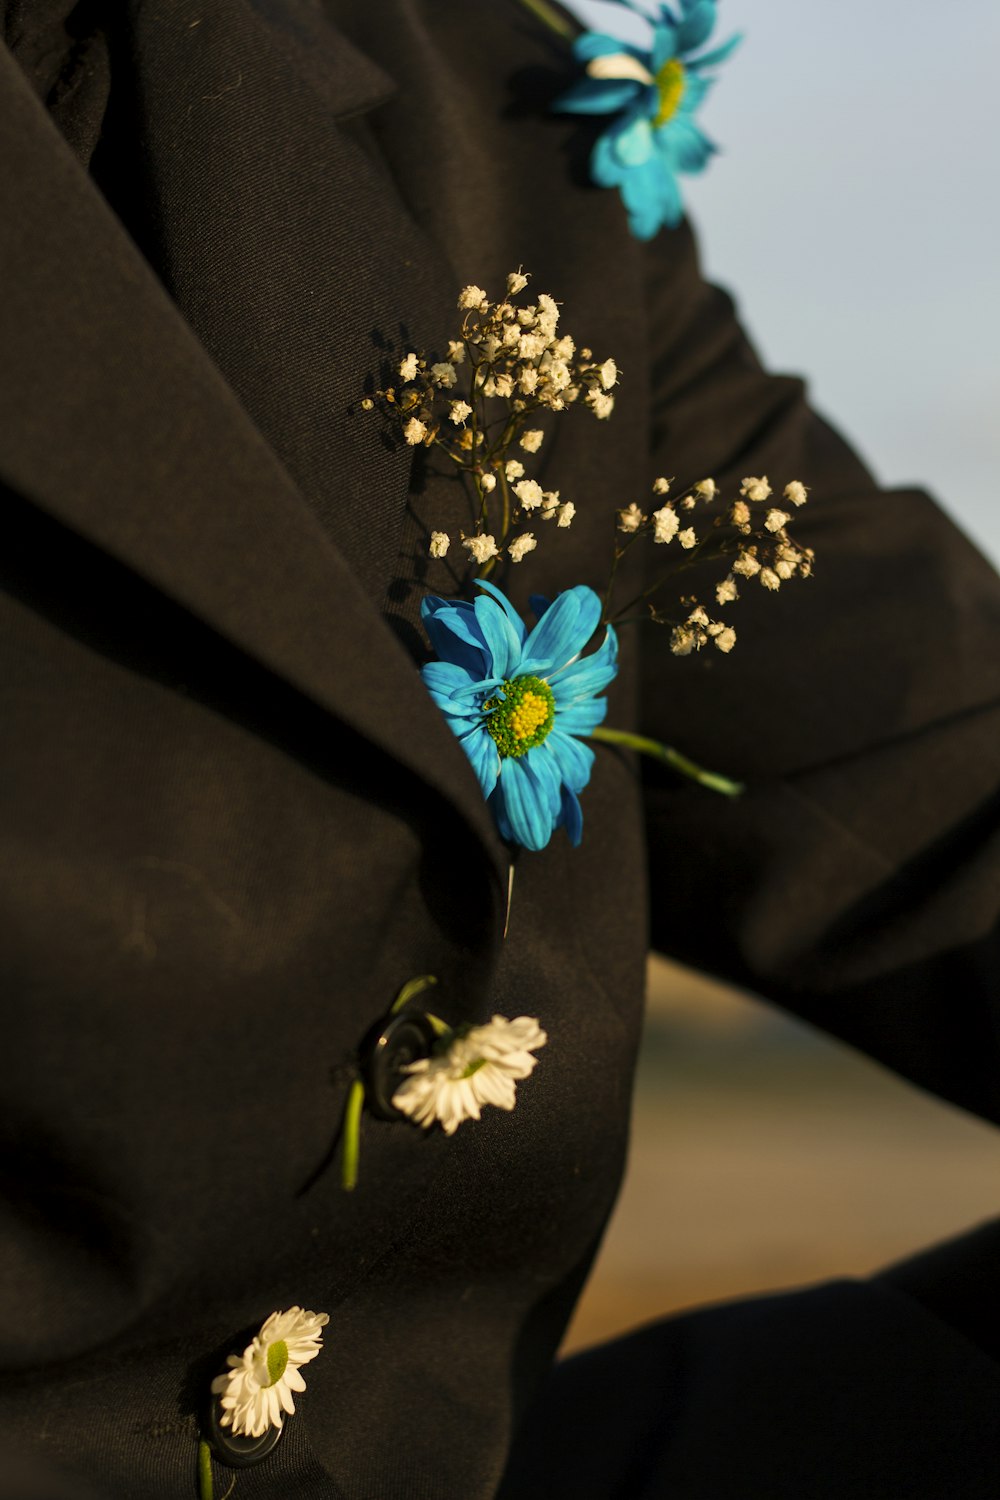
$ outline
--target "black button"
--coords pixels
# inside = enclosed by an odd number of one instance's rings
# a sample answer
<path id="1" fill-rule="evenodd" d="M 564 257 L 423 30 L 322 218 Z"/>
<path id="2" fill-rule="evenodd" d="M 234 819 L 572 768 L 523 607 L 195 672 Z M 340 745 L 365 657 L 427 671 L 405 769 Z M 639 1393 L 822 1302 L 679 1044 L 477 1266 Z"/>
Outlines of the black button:
<path id="1" fill-rule="evenodd" d="M 371 1114 L 383 1120 L 395 1120 L 408 1118 L 392 1104 L 392 1097 L 407 1075 L 403 1070 L 408 1064 L 430 1055 L 438 1033 L 427 1015 L 419 1011 L 405 1011 L 378 1025 L 366 1040 L 362 1056 L 362 1068 L 366 1091 L 365 1103 Z"/>
<path id="2" fill-rule="evenodd" d="M 260 1437 L 250 1437 L 234 1434 L 231 1427 L 221 1426 L 222 1407 L 217 1397 L 212 1397 L 209 1410 L 209 1440 L 215 1457 L 232 1468 L 249 1468 L 263 1461 L 275 1449 L 281 1438 L 284 1428 L 271 1426 Z"/>

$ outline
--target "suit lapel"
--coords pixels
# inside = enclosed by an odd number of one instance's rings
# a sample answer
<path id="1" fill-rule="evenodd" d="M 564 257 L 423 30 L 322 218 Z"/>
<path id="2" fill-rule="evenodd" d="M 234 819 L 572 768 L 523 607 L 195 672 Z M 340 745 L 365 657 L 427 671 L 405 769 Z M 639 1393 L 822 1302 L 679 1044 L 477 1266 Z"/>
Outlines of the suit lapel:
<path id="1" fill-rule="evenodd" d="M 0 302 L 4 364 L 0 379 L 4 431 L 0 446 L 0 478 L 113 555 L 413 771 L 455 807 L 477 835 L 499 886 L 504 869 L 503 851 L 466 758 L 430 702 L 410 661 L 380 619 L 361 583 L 300 491 L 57 134 L 9 56 L 0 52 L 0 201 L 17 207 L 0 222 L 0 256 L 7 290 Z"/>

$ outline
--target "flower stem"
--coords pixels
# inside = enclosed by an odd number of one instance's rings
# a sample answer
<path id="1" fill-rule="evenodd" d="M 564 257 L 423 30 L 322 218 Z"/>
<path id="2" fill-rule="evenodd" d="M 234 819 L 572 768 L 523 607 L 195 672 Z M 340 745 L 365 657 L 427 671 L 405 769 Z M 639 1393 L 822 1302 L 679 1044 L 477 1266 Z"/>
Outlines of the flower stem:
<path id="1" fill-rule="evenodd" d="M 207 1441 L 203 1439 L 198 1444 L 198 1472 L 199 1500 L 214 1500 L 214 1489 L 212 1467 L 211 1449 Z"/>
<path id="2" fill-rule="evenodd" d="M 412 999 L 438 983 L 436 976 L 428 974 L 414 977 L 405 983 L 399 992 L 390 1010 L 390 1015 L 395 1015 Z"/>
<path id="3" fill-rule="evenodd" d="M 631 749 L 668 765 L 675 771 L 720 794 L 732 797 L 740 796 L 745 789 L 743 784 L 705 769 L 669 745 L 639 735 L 599 726 L 590 731 L 590 738 Z"/>
<path id="4" fill-rule="evenodd" d="M 342 1140 L 342 1153 L 341 1180 L 343 1188 L 348 1191 L 353 1191 L 357 1183 L 360 1146 L 360 1127 L 365 1091 L 362 1079 L 355 1079 L 352 1083 L 348 1095 L 345 1111 Z"/>
<path id="5" fill-rule="evenodd" d="M 571 24 L 564 18 L 545 0 L 522 0 L 522 4 L 529 10 L 545 25 L 558 34 L 568 39 L 574 39 L 577 33 Z"/>

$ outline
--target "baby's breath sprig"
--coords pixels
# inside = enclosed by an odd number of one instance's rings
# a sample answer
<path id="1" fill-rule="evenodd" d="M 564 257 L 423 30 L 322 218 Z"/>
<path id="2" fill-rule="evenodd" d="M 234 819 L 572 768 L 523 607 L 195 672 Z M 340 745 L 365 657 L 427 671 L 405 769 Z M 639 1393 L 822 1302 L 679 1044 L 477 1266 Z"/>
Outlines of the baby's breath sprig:
<path id="1" fill-rule="evenodd" d="M 707 477 L 646 513 L 636 502 L 616 512 L 616 537 L 609 579 L 603 602 L 603 621 L 620 624 L 629 619 L 646 618 L 671 628 L 671 652 L 684 657 L 710 643 L 726 654 L 736 643 L 736 630 L 714 612 L 739 599 L 741 586 L 753 579 L 772 592 L 794 577 L 808 578 L 813 571 L 814 550 L 796 545 L 788 530 L 791 512 L 772 502 L 772 489 L 766 477 L 744 477 L 738 497 L 722 510 L 715 505 L 719 494 L 715 480 Z M 673 546 L 674 565 L 660 572 L 652 583 L 617 611 L 611 608 L 618 569 L 625 555 L 640 537 L 649 537 L 654 545 Z M 694 595 L 682 595 L 678 602 L 680 614 L 668 614 L 649 601 L 676 575 L 712 558 L 726 561 L 726 572 L 716 585 L 711 609 Z M 783 490 L 783 502 L 796 509 L 806 503 L 808 490 L 800 481 L 790 481 Z M 662 476 L 654 481 L 653 494 L 659 500 L 669 493 L 671 481 Z M 637 616 L 632 612 L 645 605 L 645 612 Z"/>
<path id="2" fill-rule="evenodd" d="M 545 432 L 535 424 L 544 413 L 559 413 L 578 403 L 602 421 L 612 414 L 619 373 L 614 359 L 596 360 L 590 348 L 578 348 L 572 336 L 558 331 L 559 306 L 551 296 L 541 293 L 536 302 L 519 303 L 530 278 L 520 269 L 507 277 L 505 298 L 493 303 L 480 286 L 464 286 L 457 301 L 463 317 L 458 337 L 447 345 L 447 359 L 435 361 L 416 351 L 408 351 L 398 365 L 399 383 L 362 402 L 369 411 L 378 404 L 398 425 L 406 444 L 440 450 L 471 485 L 475 508 L 472 529 L 459 540 L 485 577 L 504 553 L 517 564 L 539 545 L 534 531 L 519 529 L 527 522 L 554 522 L 558 530 L 571 526 L 576 506 L 555 490 L 545 490 L 527 468 L 542 446 Z M 445 558 L 453 539 L 445 531 L 433 531 L 428 550 L 433 558 Z"/>

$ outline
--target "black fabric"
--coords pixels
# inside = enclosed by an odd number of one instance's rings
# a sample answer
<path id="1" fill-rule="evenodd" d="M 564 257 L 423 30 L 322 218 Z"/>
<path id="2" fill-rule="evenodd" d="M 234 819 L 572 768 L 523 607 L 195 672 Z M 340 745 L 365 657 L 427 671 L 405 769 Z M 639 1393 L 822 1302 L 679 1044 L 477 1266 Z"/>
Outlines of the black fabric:
<path id="1" fill-rule="evenodd" d="M 704 286 L 686 226 L 643 248 L 628 236 L 619 200 L 581 178 L 589 125 L 544 113 L 569 71 L 566 49 L 517 5 L 485 0 L 225 0 L 158 7 L 125 2 L 104 8 L 8 4 L 0 64 L 0 467 L 6 528 L 0 563 L 0 985 L 8 1062 L 2 1092 L 0 1433 L 36 1478 L 115 1500 L 192 1494 L 207 1384 L 273 1309 L 299 1304 L 331 1314 L 325 1345 L 276 1453 L 239 1477 L 237 1495 L 380 1500 L 486 1500 L 503 1495 L 980 1496 L 998 1481 L 996 1336 L 983 1308 L 999 1285 L 993 1233 L 957 1246 L 883 1279 L 697 1313 L 552 1371 L 552 1360 L 612 1206 L 623 1167 L 647 943 L 755 987 L 962 1106 L 997 1119 L 997 724 L 1000 594 L 993 572 L 923 494 L 882 493 L 838 437 L 810 413 L 801 383 L 762 373 L 724 295 Z M 508 864 L 467 761 L 420 684 L 419 598 L 466 584 L 454 560 L 427 560 L 429 526 L 463 516 L 457 484 L 390 438 L 359 399 L 412 344 L 442 351 L 463 281 L 497 289 L 519 263 L 562 302 L 565 328 L 622 366 L 622 394 L 608 424 L 571 413 L 548 433 L 542 466 L 579 514 L 507 580 L 513 599 L 604 579 L 613 511 L 657 475 L 800 478 L 814 488 L 800 531 L 819 554 L 816 580 L 774 598 L 747 590 L 733 656 L 677 661 L 664 635 L 626 636 L 609 720 L 667 738 L 750 782 L 737 805 L 602 750 L 584 800 L 585 841 L 517 859 L 510 933 L 502 940 Z M 408 977 L 437 974 L 436 1007 L 450 1022 L 537 1013 L 551 1038 L 510 1116 L 494 1109 L 452 1137 L 366 1119 L 358 1191 L 345 1195 L 331 1161 L 355 1048 Z M 5 1470 L 0 1496 L 26 1492 Z"/>

